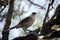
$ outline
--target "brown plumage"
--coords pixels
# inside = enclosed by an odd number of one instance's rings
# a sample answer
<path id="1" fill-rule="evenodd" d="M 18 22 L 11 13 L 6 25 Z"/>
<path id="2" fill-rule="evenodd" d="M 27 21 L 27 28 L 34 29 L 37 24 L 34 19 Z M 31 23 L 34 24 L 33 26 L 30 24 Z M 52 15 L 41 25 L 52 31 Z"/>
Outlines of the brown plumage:
<path id="1" fill-rule="evenodd" d="M 35 16 L 36 14 L 34 11 L 30 16 L 26 18 L 21 21 L 15 26 L 9 29 L 10 30 L 16 28 L 25 28 L 25 29 L 33 24 L 35 20 Z"/>

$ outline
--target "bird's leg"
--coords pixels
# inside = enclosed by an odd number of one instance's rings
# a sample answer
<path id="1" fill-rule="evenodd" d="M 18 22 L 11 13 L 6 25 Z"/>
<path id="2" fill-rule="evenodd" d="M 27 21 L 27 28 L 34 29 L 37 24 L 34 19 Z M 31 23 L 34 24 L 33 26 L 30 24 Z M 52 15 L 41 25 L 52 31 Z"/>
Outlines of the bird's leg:
<path id="1" fill-rule="evenodd" d="M 23 27 L 24 32 L 27 34 L 29 33 L 26 32 L 26 28 Z"/>

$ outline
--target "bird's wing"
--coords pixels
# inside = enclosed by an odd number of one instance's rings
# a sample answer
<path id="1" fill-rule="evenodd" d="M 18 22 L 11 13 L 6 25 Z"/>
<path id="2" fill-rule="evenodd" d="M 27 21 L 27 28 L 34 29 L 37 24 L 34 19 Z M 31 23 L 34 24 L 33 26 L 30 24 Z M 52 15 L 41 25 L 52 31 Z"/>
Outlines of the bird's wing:
<path id="1" fill-rule="evenodd" d="M 26 17 L 26 18 L 19 22 L 22 23 L 29 21 L 30 17 Z"/>

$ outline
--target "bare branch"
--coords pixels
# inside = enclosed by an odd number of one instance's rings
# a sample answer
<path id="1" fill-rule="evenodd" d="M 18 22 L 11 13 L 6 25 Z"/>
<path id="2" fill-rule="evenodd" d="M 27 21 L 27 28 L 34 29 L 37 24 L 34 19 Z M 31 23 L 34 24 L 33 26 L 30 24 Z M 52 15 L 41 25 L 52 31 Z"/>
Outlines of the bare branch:
<path id="1" fill-rule="evenodd" d="M 48 14 L 50 10 L 50 8 L 49 10 L 50 6 L 53 6 L 54 0 L 50 0 L 53 2 L 49 3 L 47 12 L 46 13 L 43 23 L 44 24 L 46 20 L 47 17 L 48 19 Z"/>
<path id="2" fill-rule="evenodd" d="M 60 28 L 56 29 L 58 30 L 55 30 L 52 32 L 46 35 L 38 36 L 39 40 L 40 38 L 43 39 L 51 39 L 55 37 L 58 38 L 59 37 L 60 39 Z"/>
<path id="3" fill-rule="evenodd" d="M 59 25 L 60 23 L 60 17 L 59 19 L 60 15 L 60 3 L 56 9 L 54 17 L 53 17 L 51 21 L 50 19 L 47 23 L 43 23 L 45 24 L 42 26 L 41 34 L 43 34 L 44 35 L 49 33 L 50 32 L 46 30 L 50 30 L 51 32 L 51 28 L 55 23 L 55 25 Z M 56 14 L 56 19 L 54 19 L 54 18 Z M 49 23 L 49 21 L 50 21 L 50 22 Z"/>
<path id="4" fill-rule="evenodd" d="M 45 34 L 44 33 L 42 30 L 44 30 L 44 26 L 46 22 L 46 19 L 48 19 L 48 16 L 50 10 L 49 9 L 52 4 L 53 6 L 54 0 L 50 0 L 53 2 L 49 3 L 47 11 L 45 17 L 43 21 L 42 29 L 41 30 L 41 34 Z M 49 28 L 51 27 L 47 27 L 45 28 Z M 50 20 L 48 20 L 48 21 L 49 21 Z M 50 30 L 51 30 L 51 29 L 50 28 Z"/>
<path id="5" fill-rule="evenodd" d="M 53 6 L 53 4 L 55 0 L 50 0 L 51 3 L 48 4 L 51 6 L 53 7 L 49 10 L 52 10 L 52 8 L 55 9 Z"/>
<path id="6" fill-rule="evenodd" d="M 5 4 L 3 9 L 1 9 L 0 14 L 0 16 L 2 12 L 5 8 L 6 6 Z"/>
<path id="7" fill-rule="evenodd" d="M 27 0 L 32 4 L 42 8 L 42 9 L 46 9 L 44 7 L 32 2 L 31 0 Z"/>

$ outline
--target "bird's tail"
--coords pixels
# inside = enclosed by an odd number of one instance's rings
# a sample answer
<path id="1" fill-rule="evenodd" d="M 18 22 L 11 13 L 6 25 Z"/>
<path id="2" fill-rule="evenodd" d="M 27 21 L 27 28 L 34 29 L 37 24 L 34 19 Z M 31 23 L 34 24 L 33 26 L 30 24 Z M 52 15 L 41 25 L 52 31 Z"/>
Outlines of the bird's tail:
<path id="1" fill-rule="evenodd" d="M 9 31 L 17 27 L 15 26 L 10 28 L 7 30 L 3 32 L 5 32 Z"/>
<path id="2" fill-rule="evenodd" d="M 8 31 L 14 29 L 14 28 L 18 28 L 22 25 L 16 25 L 16 26 L 9 28 Z"/>
<path id="3" fill-rule="evenodd" d="M 15 26 L 10 28 L 7 30 L 11 30 L 17 27 L 15 27 Z"/>

